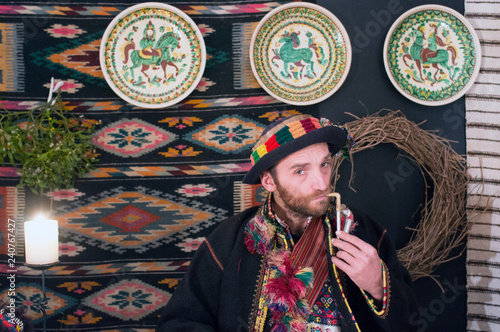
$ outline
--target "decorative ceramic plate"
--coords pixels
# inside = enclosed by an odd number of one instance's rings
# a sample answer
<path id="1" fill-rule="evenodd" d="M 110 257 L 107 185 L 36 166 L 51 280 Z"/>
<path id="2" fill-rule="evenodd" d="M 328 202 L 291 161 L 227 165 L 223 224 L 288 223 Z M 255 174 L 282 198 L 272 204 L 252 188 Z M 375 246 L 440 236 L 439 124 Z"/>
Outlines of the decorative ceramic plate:
<path id="1" fill-rule="evenodd" d="M 204 40 L 196 24 L 183 12 L 172 6 L 159 3 L 142 3 L 128 8 L 115 17 L 107 28 L 101 41 L 100 54 L 100 64 L 106 80 L 115 93 L 129 103 L 146 108 L 163 108 L 177 103 L 186 97 L 195 89 L 201 78 L 205 68 L 206 54 Z"/>
<path id="2" fill-rule="evenodd" d="M 389 31 L 385 41 L 384 50 L 384 62 L 387 74 L 394 85 L 404 96 L 417 103 L 430 106 L 436 106 L 450 103 L 463 96 L 472 85 L 479 71 L 480 65 L 480 47 L 479 40 L 473 28 L 461 14 L 450 8 L 438 5 L 423 5 L 411 9 L 398 18 Z"/>
<path id="3" fill-rule="evenodd" d="M 314 4 L 302 2 L 296 2 L 280 6 L 268 13 L 259 23 L 252 37 L 250 48 L 250 59 L 253 72 L 260 85 L 271 95 L 277 99 L 286 103 L 297 105 L 307 105 L 317 103 L 327 98 L 337 91 L 344 81 L 349 71 L 351 60 L 351 47 L 347 33 L 339 20 L 330 12 L 324 8 Z"/>

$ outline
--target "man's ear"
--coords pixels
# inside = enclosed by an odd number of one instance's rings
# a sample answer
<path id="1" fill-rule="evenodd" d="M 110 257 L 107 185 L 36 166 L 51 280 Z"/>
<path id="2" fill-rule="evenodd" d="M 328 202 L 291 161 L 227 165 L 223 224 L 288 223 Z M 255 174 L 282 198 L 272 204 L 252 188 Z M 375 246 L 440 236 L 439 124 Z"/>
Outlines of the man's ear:
<path id="1" fill-rule="evenodd" d="M 268 171 L 264 171 L 260 176 L 261 183 L 264 188 L 268 191 L 270 192 L 274 192 L 275 191 L 277 187 L 273 178 L 270 172 Z"/>

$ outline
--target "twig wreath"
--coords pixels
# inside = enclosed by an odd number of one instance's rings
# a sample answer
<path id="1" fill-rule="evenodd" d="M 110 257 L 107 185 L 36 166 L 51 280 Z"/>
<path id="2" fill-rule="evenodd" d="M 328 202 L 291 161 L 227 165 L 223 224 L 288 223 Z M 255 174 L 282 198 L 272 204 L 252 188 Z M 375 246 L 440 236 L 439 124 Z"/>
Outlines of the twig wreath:
<path id="1" fill-rule="evenodd" d="M 426 276 L 433 278 L 431 273 L 439 265 L 459 256 L 449 257 L 452 250 L 460 246 L 466 236 L 471 224 L 468 220 L 466 214 L 466 205 L 467 191 L 469 179 L 466 160 L 450 147 L 449 141 L 422 129 L 415 123 L 409 120 L 399 111 L 389 111 L 387 115 L 382 116 L 379 112 L 373 115 L 360 118 L 352 115 L 357 119 L 345 125 L 357 144 L 350 151 L 351 167 L 353 167 L 353 161 L 352 156 L 357 152 L 372 148 L 381 143 L 391 143 L 417 162 L 427 188 L 431 180 L 433 185 L 433 197 L 427 197 L 427 191 L 419 225 L 413 230 L 413 234 L 408 244 L 397 252 L 399 259 L 408 270 L 413 280 Z M 338 169 L 344 158 L 335 158 L 333 165 L 333 177 L 335 184 L 339 178 Z M 351 172 L 350 184 L 354 174 Z"/>

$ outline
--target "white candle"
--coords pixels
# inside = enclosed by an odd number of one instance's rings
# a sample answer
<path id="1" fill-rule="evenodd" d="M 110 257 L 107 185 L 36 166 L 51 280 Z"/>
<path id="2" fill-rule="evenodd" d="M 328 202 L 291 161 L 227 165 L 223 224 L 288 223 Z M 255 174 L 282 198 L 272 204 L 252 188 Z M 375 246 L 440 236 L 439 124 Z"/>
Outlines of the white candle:
<path id="1" fill-rule="evenodd" d="M 57 220 L 49 220 L 41 218 L 37 218 L 32 221 L 28 221 L 24 223 L 25 231 L 25 251 L 26 263 L 32 265 L 40 265 L 51 264 L 57 262 L 59 258 L 58 224 Z"/>

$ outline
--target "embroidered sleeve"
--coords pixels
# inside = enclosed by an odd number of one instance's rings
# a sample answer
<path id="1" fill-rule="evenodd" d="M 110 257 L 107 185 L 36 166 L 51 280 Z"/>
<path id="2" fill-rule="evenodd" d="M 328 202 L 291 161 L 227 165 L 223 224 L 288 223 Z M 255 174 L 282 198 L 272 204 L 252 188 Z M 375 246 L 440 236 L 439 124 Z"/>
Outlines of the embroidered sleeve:
<path id="1" fill-rule="evenodd" d="M 370 308 L 375 314 L 381 318 L 385 318 L 387 316 L 389 309 L 390 291 L 390 287 L 389 272 L 387 267 L 385 263 L 381 260 L 382 267 L 383 281 L 383 298 L 380 304 L 375 304 L 375 300 L 368 295 L 365 291 L 361 289 L 362 293 L 366 300 Z"/>

